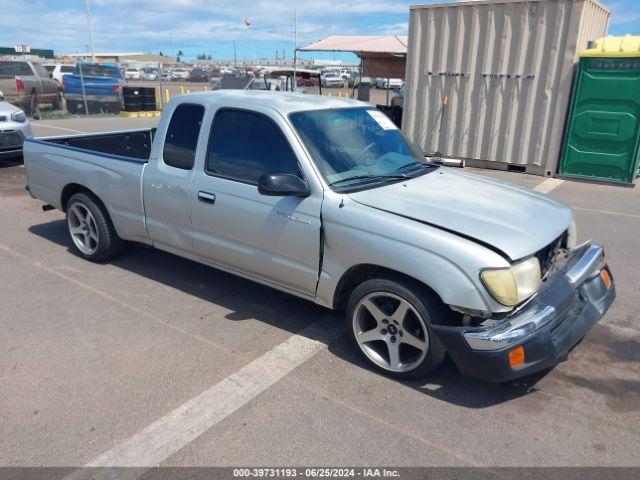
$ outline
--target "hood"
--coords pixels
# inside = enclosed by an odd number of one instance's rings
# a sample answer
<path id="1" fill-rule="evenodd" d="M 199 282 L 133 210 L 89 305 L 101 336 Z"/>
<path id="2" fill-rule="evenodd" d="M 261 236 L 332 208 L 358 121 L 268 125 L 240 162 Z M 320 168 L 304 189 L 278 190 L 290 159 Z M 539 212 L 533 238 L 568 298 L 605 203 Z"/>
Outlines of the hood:
<path id="1" fill-rule="evenodd" d="M 510 260 L 517 260 L 533 254 L 548 245 L 568 229 L 573 217 L 571 210 L 564 205 L 546 196 L 525 188 L 479 176 L 455 171 L 448 168 L 440 168 L 422 176 L 382 187 L 348 194 L 355 201 L 364 205 L 441 228 L 489 245 L 505 254 Z"/>
<path id="2" fill-rule="evenodd" d="M 4 101 L 0 101 L 0 114 L 5 115 L 7 115 L 16 112 L 20 110 L 20 108 L 13 105 L 9 103 Z"/>

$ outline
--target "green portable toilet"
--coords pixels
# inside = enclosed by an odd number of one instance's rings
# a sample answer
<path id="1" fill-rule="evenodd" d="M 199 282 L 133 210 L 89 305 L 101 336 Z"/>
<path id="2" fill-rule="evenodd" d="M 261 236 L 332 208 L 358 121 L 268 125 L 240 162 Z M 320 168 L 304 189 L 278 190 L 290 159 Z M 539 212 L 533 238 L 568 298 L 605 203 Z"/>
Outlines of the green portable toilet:
<path id="1" fill-rule="evenodd" d="M 596 42 L 594 48 L 581 52 L 560 172 L 560 176 L 632 184 L 637 176 L 640 159 L 640 36 L 628 36 L 622 37 L 607 37 Z"/>

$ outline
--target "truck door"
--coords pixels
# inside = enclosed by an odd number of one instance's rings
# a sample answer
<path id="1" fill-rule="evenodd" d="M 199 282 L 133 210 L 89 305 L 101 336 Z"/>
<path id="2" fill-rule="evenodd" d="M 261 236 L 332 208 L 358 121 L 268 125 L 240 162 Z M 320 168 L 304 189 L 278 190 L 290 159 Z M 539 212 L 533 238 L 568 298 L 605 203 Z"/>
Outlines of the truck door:
<path id="1" fill-rule="evenodd" d="M 155 246 L 166 250 L 191 254 L 194 252 L 191 235 L 190 204 L 191 185 L 197 149 L 205 108 L 198 104 L 183 103 L 176 106 L 173 112 L 164 110 L 170 117 L 164 138 L 156 138 L 153 144 L 158 146 L 153 152 L 150 160 L 145 169 L 143 179 L 143 195 L 146 218 L 147 231 Z M 158 132 L 164 131 L 159 127 Z"/>
<path id="2" fill-rule="evenodd" d="M 287 125 L 278 115 L 238 109 L 224 108 L 216 112 L 212 122 L 209 144 L 201 168 L 199 166 L 194 177 L 191 210 L 195 253 L 207 262 L 310 296 L 314 296 L 318 277 L 320 248 L 320 216 L 323 190 L 314 182 L 308 182 L 312 193 L 307 197 L 260 195 L 257 186 L 259 177 L 266 173 L 288 173 L 297 175 L 308 181 L 309 173 L 302 170 L 296 152 L 291 143 L 294 138 Z"/>

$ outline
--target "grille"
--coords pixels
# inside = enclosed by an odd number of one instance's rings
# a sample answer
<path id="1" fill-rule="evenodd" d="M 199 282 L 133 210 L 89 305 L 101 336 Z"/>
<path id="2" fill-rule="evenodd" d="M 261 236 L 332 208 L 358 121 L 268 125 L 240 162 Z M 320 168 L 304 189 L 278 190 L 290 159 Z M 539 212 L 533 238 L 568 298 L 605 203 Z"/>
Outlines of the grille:
<path id="1" fill-rule="evenodd" d="M 545 247 L 537 252 L 535 255 L 538 259 L 540 263 L 541 271 L 543 279 L 546 276 L 553 264 L 556 254 L 561 247 L 565 243 L 568 232 L 564 232 L 562 235 Z"/>
<path id="2" fill-rule="evenodd" d="M 0 132 L 0 151 L 5 150 L 9 150 L 18 148 L 22 148 L 24 137 L 20 132 L 12 131 L 7 132 Z"/>

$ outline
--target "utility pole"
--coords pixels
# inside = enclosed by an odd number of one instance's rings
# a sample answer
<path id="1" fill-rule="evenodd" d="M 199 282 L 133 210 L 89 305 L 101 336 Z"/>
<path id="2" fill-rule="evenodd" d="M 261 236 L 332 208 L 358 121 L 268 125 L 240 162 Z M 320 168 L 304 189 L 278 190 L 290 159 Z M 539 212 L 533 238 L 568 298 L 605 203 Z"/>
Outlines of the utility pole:
<path id="1" fill-rule="evenodd" d="M 88 26 L 88 30 L 90 46 L 90 51 L 92 59 L 92 62 L 95 62 L 95 57 L 93 37 L 92 30 L 92 20 L 90 6 L 90 0 L 85 0 L 87 18 Z"/>
<path id="2" fill-rule="evenodd" d="M 292 91 L 295 92 L 297 85 L 296 77 L 297 59 L 297 9 L 294 9 L 294 43 L 293 66 L 293 72 L 292 87 Z"/>
<path id="3" fill-rule="evenodd" d="M 238 66 L 237 65 L 237 56 L 236 47 L 236 43 L 234 40 L 233 44 L 233 48 L 234 62 L 234 67 Z"/>

